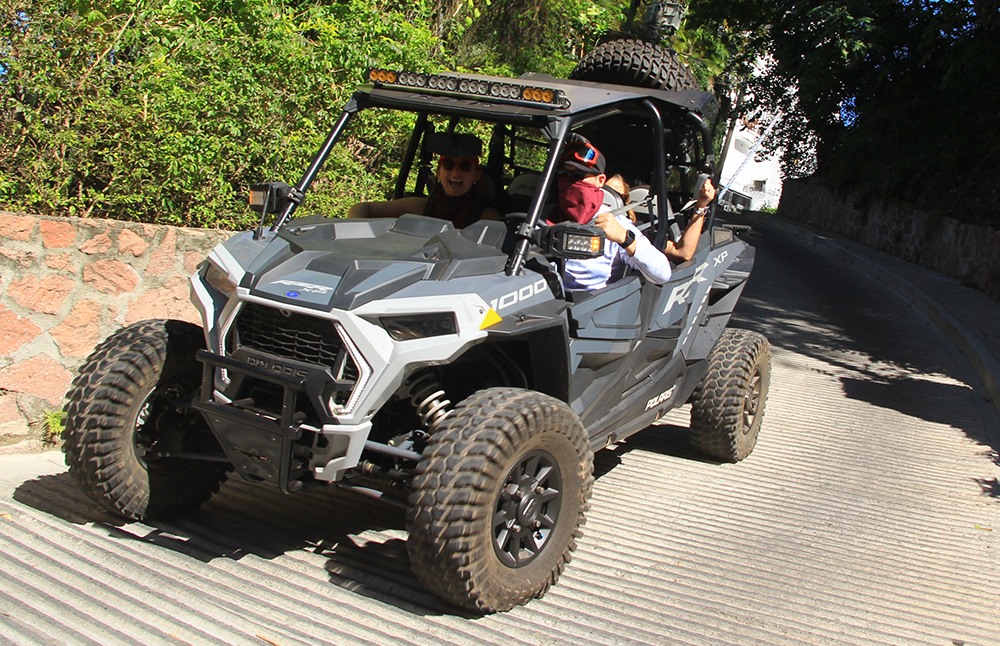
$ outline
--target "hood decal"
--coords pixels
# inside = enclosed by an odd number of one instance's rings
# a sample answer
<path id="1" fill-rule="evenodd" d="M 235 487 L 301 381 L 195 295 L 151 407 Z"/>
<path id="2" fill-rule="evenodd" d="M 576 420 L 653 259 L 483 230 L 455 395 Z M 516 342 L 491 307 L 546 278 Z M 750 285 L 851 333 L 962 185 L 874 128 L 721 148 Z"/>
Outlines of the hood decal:
<path id="1" fill-rule="evenodd" d="M 269 280 L 265 277 L 256 287 L 251 290 L 251 294 L 272 298 L 284 303 L 324 310 L 328 310 L 340 281 L 340 277 L 323 274 L 306 270 L 300 270 L 292 272 L 277 280 Z"/>

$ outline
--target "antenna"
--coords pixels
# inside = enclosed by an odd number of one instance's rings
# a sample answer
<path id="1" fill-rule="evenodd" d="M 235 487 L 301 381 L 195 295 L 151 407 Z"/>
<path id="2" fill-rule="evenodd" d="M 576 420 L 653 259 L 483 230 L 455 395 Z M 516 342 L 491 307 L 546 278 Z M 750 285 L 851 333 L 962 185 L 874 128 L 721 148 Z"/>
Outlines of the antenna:
<path id="1" fill-rule="evenodd" d="M 721 188 L 716 199 L 721 202 L 724 195 L 729 192 L 730 188 L 735 182 L 736 179 L 750 160 L 763 141 L 767 138 L 778 121 L 778 117 L 775 117 L 767 127 L 748 152 L 745 158 L 735 172 L 730 178 L 727 184 Z M 721 177 L 721 169 L 720 171 L 720 179 Z"/>

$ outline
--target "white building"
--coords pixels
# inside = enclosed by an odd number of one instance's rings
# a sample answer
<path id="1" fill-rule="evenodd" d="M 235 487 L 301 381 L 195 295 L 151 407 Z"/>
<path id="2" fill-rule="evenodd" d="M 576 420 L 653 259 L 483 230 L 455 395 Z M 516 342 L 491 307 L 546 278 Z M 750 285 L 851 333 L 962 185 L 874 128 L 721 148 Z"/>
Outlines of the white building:
<path id="1" fill-rule="evenodd" d="M 744 124 L 743 119 L 739 120 L 725 156 L 721 176 L 722 186 L 730 189 L 722 199 L 723 206 L 727 203 L 751 210 L 772 209 L 777 207 L 781 197 L 782 183 L 780 169 L 779 152 L 763 161 L 757 161 L 754 146 L 762 134 L 759 124 Z"/>

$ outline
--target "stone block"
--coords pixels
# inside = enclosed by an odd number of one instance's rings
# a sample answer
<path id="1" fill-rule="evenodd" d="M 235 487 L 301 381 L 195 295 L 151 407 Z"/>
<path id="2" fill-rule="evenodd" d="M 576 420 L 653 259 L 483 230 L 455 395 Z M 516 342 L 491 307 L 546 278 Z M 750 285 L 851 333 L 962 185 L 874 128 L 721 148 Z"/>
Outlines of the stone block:
<path id="1" fill-rule="evenodd" d="M 34 275 L 27 276 L 22 279 L 12 281 L 7 290 L 9 296 L 23 307 L 48 314 L 54 314 L 58 311 L 66 297 L 70 294 L 75 286 L 75 282 L 67 277 L 54 274 L 50 274 L 40 280 Z"/>
<path id="2" fill-rule="evenodd" d="M 191 303 L 189 281 L 183 276 L 174 276 L 166 281 L 164 287 L 149 290 L 142 294 L 129 306 L 126 316 L 126 324 L 131 324 L 143 320 L 154 318 L 166 318 L 177 319 L 199 324 L 201 320 L 197 310 Z"/>
<path id="3" fill-rule="evenodd" d="M 56 407 L 61 407 L 63 399 L 71 384 L 73 375 L 54 359 L 42 355 L 38 355 L 29 359 L 15 363 L 5 368 L 0 371 L 0 389 L 26 394 L 42 398 Z"/>
<path id="4" fill-rule="evenodd" d="M 118 239 L 119 253 L 123 255 L 127 253 L 135 257 L 139 257 L 149 248 L 150 244 L 144 239 L 129 229 L 123 229 L 119 234 Z"/>
<path id="5" fill-rule="evenodd" d="M 88 240 L 81 245 L 80 250 L 89 255 L 102 255 L 107 253 L 112 246 L 112 242 L 109 231 L 105 231 Z"/>
<path id="6" fill-rule="evenodd" d="M 20 437 L 27 436 L 30 429 L 27 420 L 18 407 L 16 399 L 16 395 L 10 393 L 0 394 L 0 438 L 5 437 Z"/>
<path id="7" fill-rule="evenodd" d="M 76 303 L 67 317 L 57 326 L 49 332 L 56 342 L 63 356 L 76 357 L 87 357 L 101 339 L 100 316 L 103 307 L 93 300 L 83 300 Z"/>
<path id="8" fill-rule="evenodd" d="M 33 340 L 42 332 L 41 328 L 29 319 L 19 317 L 4 305 L 0 304 L 0 355 L 8 355 Z"/>
<path id="9" fill-rule="evenodd" d="M 71 246 L 75 241 L 77 229 L 71 222 L 52 220 L 42 220 L 40 223 L 40 231 L 44 248 L 48 249 L 63 248 Z"/>
<path id="10" fill-rule="evenodd" d="M 0 248 L 0 254 L 12 260 L 22 267 L 30 267 L 34 262 L 38 255 L 37 252 L 11 249 L 3 247 L 5 248 Z"/>
<path id="11" fill-rule="evenodd" d="M 139 276 L 132 267 L 118 260 L 103 259 L 85 266 L 83 270 L 83 282 L 101 292 L 112 295 L 116 295 L 133 291 L 138 284 Z"/>
<path id="12" fill-rule="evenodd" d="M 38 218 L 29 216 L 19 216 L 5 212 L 0 212 L 0 235 L 14 240 L 25 241 L 29 241 L 36 225 Z"/>
<path id="13" fill-rule="evenodd" d="M 165 236 L 156 249 L 152 254 L 145 270 L 146 276 L 152 276 L 163 275 L 174 269 L 176 264 L 177 248 L 177 238 L 176 229 L 168 226 Z"/>
<path id="14" fill-rule="evenodd" d="M 71 272 L 75 272 L 75 265 L 72 252 L 65 252 L 67 253 L 50 254 L 45 256 L 45 263 L 47 267 L 57 270 Z"/>
<path id="15" fill-rule="evenodd" d="M 42 442 L 38 440 L 24 440 L 15 444 L 4 446 L 0 446 L 0 455 L 14 455 L 39 452 L 43 450 L 44 446 Z"/>
<path id="16" fill-rule="evenodd" d="M 205 251 L 189 251 L 184 253 L 184 268 L 188 275 L 194 274 L 198 266 L 207 256 L 207 250 Z"/>

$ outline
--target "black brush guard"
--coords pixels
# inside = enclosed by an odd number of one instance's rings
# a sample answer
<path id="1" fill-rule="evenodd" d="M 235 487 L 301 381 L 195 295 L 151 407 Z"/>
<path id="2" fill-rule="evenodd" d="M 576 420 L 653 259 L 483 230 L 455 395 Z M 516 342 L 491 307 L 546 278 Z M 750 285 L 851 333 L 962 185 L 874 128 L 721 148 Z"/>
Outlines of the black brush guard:
<path id="1" fill-rule="evenodd" d="M 301 489 L 308 474 L 308 448 L 295 443 L 303 434 L 301 425 L 305 418 L 304 412 L 296 412 L 296 397 L 306 391 L 306 379 L 281 375 L 200 349 L 195 356 L 203 365 L 203 375 L 200 396 L 192 405 L 202 413 L 238 474 L 250 481 L 264 480 L 276 483 L 284 493 L 292 493 Z M 283 403 L 280 419 L 242 406 L 240 401 L 225 405 L 214 400 L 214 371 L 219 368 L 277 385 L 283 389 Z"/>

